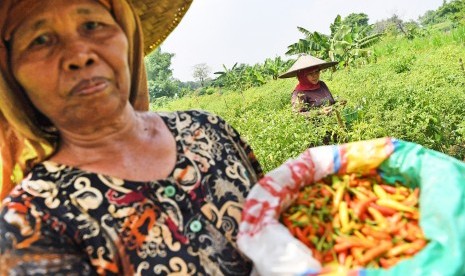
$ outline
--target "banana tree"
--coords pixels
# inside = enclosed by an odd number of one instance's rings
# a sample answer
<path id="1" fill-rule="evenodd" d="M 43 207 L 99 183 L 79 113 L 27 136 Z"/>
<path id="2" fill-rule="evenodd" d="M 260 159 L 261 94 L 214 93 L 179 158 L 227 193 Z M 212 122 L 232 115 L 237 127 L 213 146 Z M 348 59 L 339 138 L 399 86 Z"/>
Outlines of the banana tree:
<path id="1" fill-rule="evenodd" d="M 341 67 L 346 67 L 354 64 L 354 61 L 360 58 L 368 59 L 371 53 L 370 47 L 379 40 L 382 34 L 378 34 L 368 35 L 371 26 L 364 26 L 360 27 L 357 25 L 351 26 L 343 24 L 340 16 L 338 15 L 330 26 L 331 31 L 331 35 L 329 36 L 316 32 L 311 32 L 299 26 L 298 30 L 304 34 L 305 38 L 300 40 L 296 43 L 289 45 L 286 54 L 290 55 L 297 54 L 309 54 L 325 60 L 338 61 Z"/>
<path id="2" fill-rule="evenodd" d="M 305 35 L 305 39 L 300 39 L 298 42 L 288 46 L 288 50 L 285 55 L 303 54 L 301 53 L 310 54 L 322 59 L 326 59 L 328 58 L 329 36 L 322 34 L 318 32 L 311 32 L 306 29 L 302 27 L 297 27 L 299 31 Z"/>
<path id="3" fill-rule="evenodd" d="M 283 72 L 287 70 L 290 67 L 292 60 L 285 61 L 279 56 L 274 59 L 267 58 L 264 63 L 262 67 L 263 74 L 267 76 L 271 76 L 273 80 L 277 80 L 278 76 Z"/>
<path id="4" fill-rule="evenodd" d="M 236 83 L 237 79 L 236 71 L 237 63 L 236 63 L 230 68 L 232 69 L 228 69 L 224 64 L 222 65 L 224 70 L 225 71 L 222 71 L 214 72 L 215 75 L 219 75 L 214 81 L 215 85 L 222 87 L 228 87 L 235 83 Z"/>

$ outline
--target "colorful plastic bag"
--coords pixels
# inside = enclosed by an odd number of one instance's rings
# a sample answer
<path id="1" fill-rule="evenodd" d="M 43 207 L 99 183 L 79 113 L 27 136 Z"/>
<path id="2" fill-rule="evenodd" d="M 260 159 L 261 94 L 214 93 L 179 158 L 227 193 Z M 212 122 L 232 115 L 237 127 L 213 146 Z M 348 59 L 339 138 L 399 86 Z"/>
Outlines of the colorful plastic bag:
<path id="1" fill-rule="evenodd" d="M 291 235 L 285 226 L 278 221 L 281 213 L 293 202 L 303 185 L 310 185 L 328 175 L 377 170 L 384 180 L 390 183 L 398 180 L 410 187 L 420 187 L 420 225 L 426 237 L 429 241 L 426 247 L 412 258 L 404 260 L 389 269 L 367 269 L 351 271 L 351 275 L 410 275 L 465 275 L 465 163 L 441 153 L 428 149 L 416 144 L 390 138 L 372 140 L 350 143 L 334 146 L 317 147 L 308 149 L 297 158 L 289 161 L 269 173 L 252 189 L 247 198 L 243 214 L 238 241 L 239 248 L 253 261 L 256 273 L 263 275 L 303 275 L 320 271 L 322 266 L 313 259 L 310 250 Z"/>

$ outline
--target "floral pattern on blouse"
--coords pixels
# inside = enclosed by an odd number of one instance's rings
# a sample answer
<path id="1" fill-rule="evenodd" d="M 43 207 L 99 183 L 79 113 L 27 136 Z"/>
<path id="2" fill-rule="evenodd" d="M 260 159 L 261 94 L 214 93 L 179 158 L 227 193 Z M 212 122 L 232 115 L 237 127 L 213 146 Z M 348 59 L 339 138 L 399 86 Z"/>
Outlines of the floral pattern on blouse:
<path id="1" fill-rule="evenodd" d="M 244 200 L 251 187 L 263 175 L 260 166 L 250 148 L 233 128 L 218 116 L 202 111 L 159 113 L 177 141 L 177 164 L 167 179 L 148 182 L 129 181 L 81 170 L 77 168 L 46 161 L 36 166 L 28 176 L 10 194 L 3 202 L 0 214 L 0 267 L 12 274 L 130 275 L 249 275 L 252 267 L 251 262 L 237 250 L 236 239 Z"/>

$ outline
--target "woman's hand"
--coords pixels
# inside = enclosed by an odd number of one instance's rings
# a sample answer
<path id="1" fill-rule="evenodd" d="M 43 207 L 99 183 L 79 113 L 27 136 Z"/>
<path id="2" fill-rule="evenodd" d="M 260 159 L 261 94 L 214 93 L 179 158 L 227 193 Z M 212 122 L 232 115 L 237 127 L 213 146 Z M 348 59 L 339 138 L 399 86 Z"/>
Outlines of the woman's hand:
<path id="1" fill-rule="evenodd" d="M 327 115 L 331 113 L 333 109 L 332 106 L 326 106 L 321 109 L 321 113 Z"/>

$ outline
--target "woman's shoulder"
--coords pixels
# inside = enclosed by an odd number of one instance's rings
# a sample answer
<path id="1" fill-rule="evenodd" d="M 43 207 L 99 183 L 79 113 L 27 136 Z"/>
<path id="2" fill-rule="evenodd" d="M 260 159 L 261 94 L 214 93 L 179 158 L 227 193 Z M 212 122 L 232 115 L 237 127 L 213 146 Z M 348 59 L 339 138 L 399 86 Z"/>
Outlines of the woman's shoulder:
<path id="1" fill-rule="evenodd" d="M 165 122 L 170 128 L 180 128 L 189 127 L 193 124 L 201 125 L 223 125 L 227 122 L 220 116 L 214 113 L 208 111 L 192 109 L 193 110 L 189 110 L 166 112 L 158 112 L 158 114 Z"/>
<path id="2" fill-rule="evenodd" d="M 59 165 L 48 161 L 44 161 L 34 166 L 27 176 L 22 180 L 18 184 L 3 201 L 2 208 L 9 206 L 5 202 L 26 201 L 30 204 L 34 202 L 36 199 L 41 200 L 39 199 L 45 200 L 55 194 L 57 189 L 58 189 L 54 175 L 61 174 L 61 171 L 65 169 L 65 165 Z"/>
<path id="3" fill-rule="evenodd" d="M 320 80 L 320 86 L 322 86 L 327 87 L 326 83 L 324 81 Z"/>
<path id="4" fill-rule="evenodd" d="M 203 120 L 201 119 L 215 118 L 215 117 L 219 118 L 220 116 L 208 111 L 196 109 L 193 109 L 189 110 L 176 111 L 166 112 L 157 112 L 161 117 L 166 118 L 184 118 L 189 117 Z"/>

